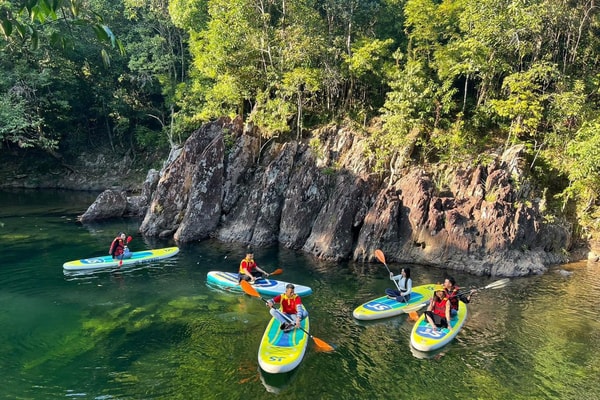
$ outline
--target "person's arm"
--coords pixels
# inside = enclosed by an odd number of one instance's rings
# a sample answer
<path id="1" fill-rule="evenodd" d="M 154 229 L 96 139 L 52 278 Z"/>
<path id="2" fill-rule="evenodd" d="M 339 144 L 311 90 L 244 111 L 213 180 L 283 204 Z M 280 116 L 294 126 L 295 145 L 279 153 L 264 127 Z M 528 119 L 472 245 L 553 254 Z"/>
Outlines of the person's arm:
<path id="1" fill-rule="evenodd" d="M 296 302 L 296 319 L 295 324 L 296 328 L 299 328 L 300 326 L 301 320 L 300 315 L 302 304 L 300 296 L 297 296 L 296 299 L 295 304 Z"/>
<path id="2" fill-rule="evenodd" d="M 116 241 L 116 239 L 112 239 L 114 240 L 112 241 L 109 249 L 109 254 L 114 256 Z"/>
<path id="3" fill-rule="evenodd" d="M 240 268 L 243 275 L 245 275 L 249 277 L 251 283 L 255 282 L 255 278 L 254 277 L 248 270 L 248 263 L 244 258 L 241 263 L 241 268 Z"/>
<path id="4" fill-rule="evenodd" d="M 447 301 L 446 304 L 446 318 L 449 330 L 452 330 L 451 320 L 450 318 L 451 306 L 450 301 Z"/>
<path id="5" fill-rule="evenodd" d="M 281 300 L 281 295 L 278 295 L 276 296 L 267 302 L 267 305 L 272 308 L 274 305 L 275 304 L 280 302 Z"/>
<path id="6" fill-rule="evenodd" d="M 269 276 L 269 273 L 268 273 L 256 265 L 255 268 L 264 275 Z"/>
<path id="7" fill-rule="evenodd" d="M 459 300 L 465 303 L 466 304 L 470 303 L 471 299 L 471 296 L 475 294 L 476 290 L 475 288 L 468 293 L 462 294 L 459 295 Z"/>
<path id="8" fill-rule="evenodd" d="M 431 311 L 433 310 L 434 300 L 436 300 L 432 297 L 429 302 L 427 309 L 427 311 Z"/>
<path id="9" fill-rule="evenodd" d="M 398 281 L 403 278 L 402 274 L 397 275 L 393 275 L 392 271 L 391 273 L 390 271 L 390 279 L 396 281 Z"/>

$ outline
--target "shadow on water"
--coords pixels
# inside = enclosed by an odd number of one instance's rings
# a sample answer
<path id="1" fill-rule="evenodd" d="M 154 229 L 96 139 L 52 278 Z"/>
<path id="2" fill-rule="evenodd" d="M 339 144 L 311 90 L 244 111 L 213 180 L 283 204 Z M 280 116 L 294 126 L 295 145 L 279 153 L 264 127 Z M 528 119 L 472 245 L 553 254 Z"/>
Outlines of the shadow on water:
<path id="1" fill-rule="evenodd" d="M 263 370 L 259 366 L 258 370 L 260 375 L 260 380 L 267 392 L 275 394 L 279 394 L 286 389 L 285 388 L 289 386 L 296 375 L 300 367 L 298 367 L 291 371 L 284 373 L 275 374 L 269 373 Z"/>

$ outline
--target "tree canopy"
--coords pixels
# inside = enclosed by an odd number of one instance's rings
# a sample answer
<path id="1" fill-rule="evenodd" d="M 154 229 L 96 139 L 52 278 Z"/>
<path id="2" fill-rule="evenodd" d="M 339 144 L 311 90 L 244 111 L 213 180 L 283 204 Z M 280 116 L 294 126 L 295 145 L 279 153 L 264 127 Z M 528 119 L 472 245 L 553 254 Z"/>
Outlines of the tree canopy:
<path id="1" fill-rule="evenodd" d="M 524 144 L 530 155 L 530 169 L 542 183 L 552 181 L 552 174 L 564 177 L 563 184 L 540 188 L 555 204 L 556 210 L 564 209 L 564 201 L 575 198 L 581 213 L 595 214 L 599 201 L 600 173 L 597 167 L 600 60 L 599 13 L 594 1 L 530 0 L 150 0 L 142 3 L 129 0 L 0 0 L 0 141 L 3 149 L 36 147 L 72 155 L 86 146 L 107 145 L 122 151 L 177 145 L 202 123 L 224 115 L 239 115 L 258 126 L 265 137 L 289 140 L 303 137 L 313 126 L 350 119 L 372 136 L 371 150 L 381 168 L 390 168 L 408 147 L 415 162 L 453 162 L 477 157 L 487 150 L 501 150 L 515 144 Z"/>

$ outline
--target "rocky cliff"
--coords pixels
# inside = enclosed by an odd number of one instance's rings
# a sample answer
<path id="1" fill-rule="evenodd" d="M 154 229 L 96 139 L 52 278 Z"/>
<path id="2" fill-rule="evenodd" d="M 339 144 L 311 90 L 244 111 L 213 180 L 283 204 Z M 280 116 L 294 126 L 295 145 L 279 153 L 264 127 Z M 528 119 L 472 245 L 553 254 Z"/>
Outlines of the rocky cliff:
<path id="1" fill-rule="evenodd" d="M 189 242 L 210 237 L 260 246 L 278 243 L 289 248 L 302 250 L 322 259 L 372 261 L 375 248 L 381 248 L 389 261 L 435 265 L 481 275 L 518 276 L 542 273 L 551 265 L 566 262 L 566 251 L 571 245 L 571 235 L 567 225 L 545 223 L 540 199 L 533 198 L 522 179 L 520 147 L 510 149 L 488 165 L 453 167 L 435 166 L 435 173 L 420 167 L 402 168 L 391 176 L 374 173 L 371 161 L 365 155 L 366 139 L 343 127 L 331 126 L 315 132 L 312 141 L 263 142 L 252 127 L 244 127 L 241 120 L 222 119 L 205 125 L 191 135 L 182 148 L 172 154 L 171 160 L 160 174 L 149 174 L 143 195 L 128 199 L 128 207 L 97 212 L 103 203 L 100 197 L 126 196 L 113 191 L 103 193 L 82 217 L 82 221 L 111 216 L 141 213 L 144 217 L 140 230 L 143 235 L 172 236 L 179 242 Z M 439 176 L 444 176 L 444 191 L 440 189 Z"/>

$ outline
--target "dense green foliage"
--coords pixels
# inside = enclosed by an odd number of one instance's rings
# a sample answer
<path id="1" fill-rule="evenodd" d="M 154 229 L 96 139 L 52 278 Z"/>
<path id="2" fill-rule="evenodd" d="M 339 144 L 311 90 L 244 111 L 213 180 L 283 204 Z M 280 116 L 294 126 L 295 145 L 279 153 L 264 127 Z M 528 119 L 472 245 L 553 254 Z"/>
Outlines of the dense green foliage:
<path id="1" fill-rule="evenodd" d="M 259 126 L 265 137 L 300 138 L 307 129 L 332 121 L 353 120 L 373 137 L 372 151 L 381 167 L 388 168 L 408 149 L 412 158 L 425 162 L 453 162 L 482 154 L 487 149 L 498 152 L 514 144 L 524 144 L 532 157 L 530 167 L 540 182 L 553 182 L 552 176 L 561 176 L 564 183 L 540 187 L 556 210 L 565 209 L 566 200 L 576 199 L 580 212 L 593 216 L 599 203 L 600 174 L 598 157 L 599 61 L 599 12 L 594 2 L 546 0 L 183 0 L 135 2 L 131 0 L 0 0 L 0 70 L 0 138 L 3 148 L 32 146 L 74 154 L 86 147 L 107 143 L 116 150 L 148 148 L 177 144 L 203 122 L 224 115 L 239 115 Z M 124 55 L 115 51 L 123 42 Z"/>

